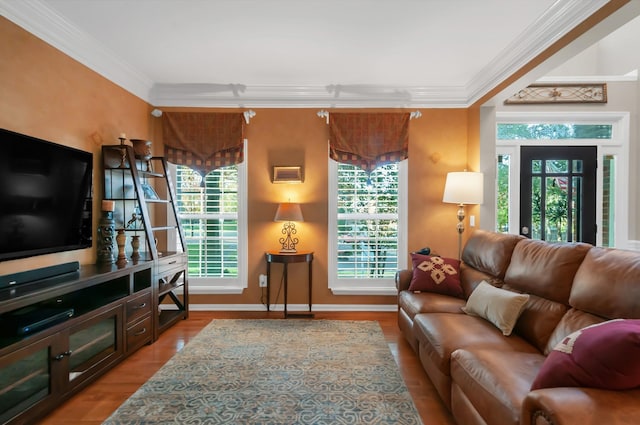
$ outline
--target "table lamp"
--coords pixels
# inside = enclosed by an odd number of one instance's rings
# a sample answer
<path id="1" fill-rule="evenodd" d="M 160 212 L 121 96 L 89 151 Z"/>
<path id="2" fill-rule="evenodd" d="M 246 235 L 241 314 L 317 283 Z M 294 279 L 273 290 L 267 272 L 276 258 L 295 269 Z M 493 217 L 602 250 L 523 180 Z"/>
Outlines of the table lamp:
<path id="1" fill-rule="evenodd" d="M 279 242 L 282 247 L 280 251 L 282 253 L 293 253 L 297 252 L 295 246 L 299 241 L 297 237 L 291 237 L 297 233 L 294 221 L 302 222 L 304 221 L 300 206 L 299 204 L 288 202 L 279 204 L 273 221 L 280 222 L 284 222 L 281 233 L 287 236 L 279 238 Z"/>

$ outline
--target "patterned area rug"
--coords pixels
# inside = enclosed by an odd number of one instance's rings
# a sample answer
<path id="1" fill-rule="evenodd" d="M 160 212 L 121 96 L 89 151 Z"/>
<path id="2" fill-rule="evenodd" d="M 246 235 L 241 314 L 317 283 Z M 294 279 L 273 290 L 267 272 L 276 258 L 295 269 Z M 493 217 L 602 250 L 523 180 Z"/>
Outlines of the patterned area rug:
<path id="1" fill-rule="evenodd" d="M 314 424 L 391 424 L 398 425 L 421 424 L 419 416 L 377 322 L 358 321 L 304 320 L 214 320 L 109 417 L 103 424 Z"/>

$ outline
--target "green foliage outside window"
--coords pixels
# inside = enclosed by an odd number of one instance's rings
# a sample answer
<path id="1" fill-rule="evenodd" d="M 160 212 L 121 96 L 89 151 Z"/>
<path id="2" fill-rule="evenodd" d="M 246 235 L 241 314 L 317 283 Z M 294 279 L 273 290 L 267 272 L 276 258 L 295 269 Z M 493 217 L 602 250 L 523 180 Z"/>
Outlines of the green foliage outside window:
<path id="1" fill-rule="evenodd" d="M 376 168 L 370 175 L 358 168 L 347 164 L 338 164 L 338 277 L 343 278 L 392 278 L 397 268 L 398 228 L 398 164 L 390 164 Z"/>
<path id="2" fill-rule="evenodd" d="M 177 166 L 176 189 L 178 209 L 187 244 L 187 248 L 189 275 L 193 277 L 237 277 L 238 273 L 238 193 L 238 171 L 236 166 L 226 167 L 212 171 L 203 178 L 196 172 L 187 167 Z"/>
<path id="3" fill-rule="evenodd" d="M 519 139 L 526 140 L 555 140 L 578 139 L 612 139 L 612 125 L 594 124 L 554 124 L 536 123 L 532 124 L 512 123 L 503 123 L 497 125 L 497 136 L 498 140 L 515 140 Z"/>

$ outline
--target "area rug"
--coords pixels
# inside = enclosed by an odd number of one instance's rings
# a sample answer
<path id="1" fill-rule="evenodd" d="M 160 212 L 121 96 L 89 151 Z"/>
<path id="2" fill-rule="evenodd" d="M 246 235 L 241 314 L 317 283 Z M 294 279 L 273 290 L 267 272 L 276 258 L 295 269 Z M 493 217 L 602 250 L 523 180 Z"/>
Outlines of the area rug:
<path id="1" fill-rule="evenodd" d="M 299 320 L 272 319 L 268 320 L 214 320 L 207 326 L 108 418 L 103 424 L 258 424 L 262 425 L 273 424 L 384 424 L 405 425 L 422 423 L 378 323 L 372 321 Z"/>

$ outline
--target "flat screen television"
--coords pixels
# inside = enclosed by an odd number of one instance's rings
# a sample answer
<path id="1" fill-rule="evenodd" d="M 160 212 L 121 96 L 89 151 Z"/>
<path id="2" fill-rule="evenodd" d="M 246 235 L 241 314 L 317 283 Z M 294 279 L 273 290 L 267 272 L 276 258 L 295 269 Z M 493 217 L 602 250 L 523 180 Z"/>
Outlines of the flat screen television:
<path id="1" fill-rule="evenodd" d="M 58 252 L 92 247 L 92 197 L 93 153 L 83 151 L 0 128 L 0 261 Z"/>

